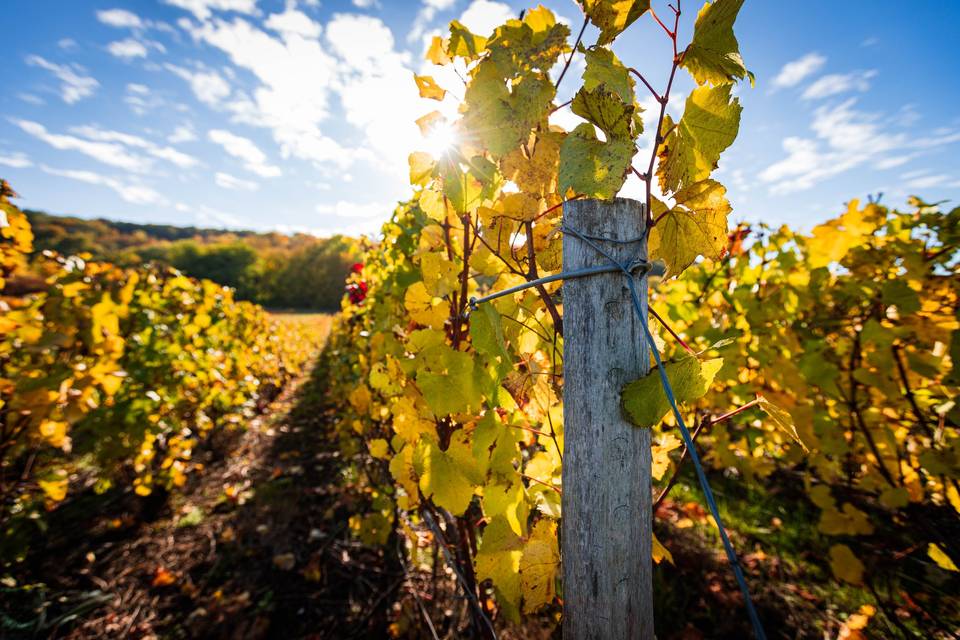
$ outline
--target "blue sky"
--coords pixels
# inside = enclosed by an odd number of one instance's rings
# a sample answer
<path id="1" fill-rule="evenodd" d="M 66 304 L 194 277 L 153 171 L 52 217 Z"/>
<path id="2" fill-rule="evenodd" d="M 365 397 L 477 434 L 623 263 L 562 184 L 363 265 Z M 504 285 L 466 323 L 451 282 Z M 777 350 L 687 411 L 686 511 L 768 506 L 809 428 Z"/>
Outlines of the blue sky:
<path id="1" fill-rule="evenodd" d="M 437 106 L 418 98 L 411 74 L 429 72 L 457 95 L 456 77 L 421 60 L 426 41 L 455 17 L 482 33 L 529 4 L 486 0 L 424 0 L 418 3 L 383 0 L 8 0 L 0 52 L 4 65 L 4 86 L 0 96 L 0 173 L 22 194 L 21 206 L 88 217 L 289 231 L 362 233 L 375 230 L 397 200 L 407 196 L 406 154 L 423 143 L 413 120 Z M 747 0 L 736 27 L 744 59 L 757 78 L 757 87 L 738 89 L 745 108 L 739 139 L 723 157 L 718 177 L 728 186 L 736 218 L 809 227 L 839 212 L 847 199 L 883 192 L 883 202 L 900 205 L 910 193 L 932 200 L 960 200 L 960 89 L 953 80 L 958 59 L 950 45 L 960 24 L 960 4 L 939 2 L 808 2 L 800 5 L 764 0 Z M 617 40 L 615 51 L 659 88 L 664 84 L 669 43 L 646 16 Z M 581 20 L 576 3 L 544 2 L 576 30 Z M 561 90 L 561 102 L 576 88 L 583 65 L 577 59 Z M 685 2 L 680 39 L 688 38 L 699 3 Z M 679 116 L 690 81 L 677 83 L 670 109 Z M 640 194 L 638 181 L 630 180 L 621 195 Z M 560 111 L 556 122 L 569 127 L 576 117 Z M 666 15 L 666 2 L 653 2 Z"/>

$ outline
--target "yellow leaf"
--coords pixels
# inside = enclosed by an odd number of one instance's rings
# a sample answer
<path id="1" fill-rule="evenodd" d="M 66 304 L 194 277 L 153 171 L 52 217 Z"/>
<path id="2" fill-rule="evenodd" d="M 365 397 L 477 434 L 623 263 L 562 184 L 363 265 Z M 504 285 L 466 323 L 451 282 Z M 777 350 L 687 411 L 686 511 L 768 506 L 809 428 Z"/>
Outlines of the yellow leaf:
<path id="1" fill-rule="evenodd" d="M 652 534 L 652 557 L 655 563 L 659 564 L 665 559 L 671 564 L 675 564 L 671 553 L 658 539 L 655 534 Z"/>
<path id="2" fill-rule="evenodd" d="M 414 321 L 420 324 L 434 328 L 441 329 L 451 313 L 449 308 L 441 298 L 431 296 L 427 291 L 423 282 L 417 282 L 408 288 L 404 296 L 404 306 Z"/>
<path id="3" fill-rule="evenodd" d="M 47 481 L 39 479 L 38 484 L 50 501 L 57 502 L 61 501 L 66 498 L 69 482 L 67 478 Z"/>
<path id="4" fill-rule="evenodd" d="M 725 196 L 725 187 L 712 180 L 704 180 L 685 187 L 675 194 L 678 205 L 665 214 L 650 231 L 649 251 L 652 258 L 665 260 L 671 276 L 677 276 L 701 255 L 714 259 L 722 257 L 727 245 L 728 224 L 727 217 L 731 208 Z"/>
<path id="5" fill-rule="evenodd" d="M 542 518 L 535 525 L 525 545 L 520 564 L 521 584 L 523 596 L 523 612 L 531 613 L 552 602 L 555 597 L 555 582 L 560 560 L 559 556 L 556 523 L 546 518 Z"/>
<path id="6" fill-rule="evenodd" d="M 931 542 L 928 546 L 928 555 L 940 568 L 953 572 L 959 572 L 958 568 L 951 558 L 937 545 Z"/>
<path id="7" fill-rule="evenodd" d="M 429 153 L 419 151 L 411 153 L 408 157 L 410 183 L 413 185 L 425 186 L 429 183 L 435 164 L 433 157 Z"/>
<path id="8" fill-rule="evenodd" d="M 670 461 L 669 452 L 680 447 L 682 443 L 677 437 L 672 434 L 664 434 L 659 439 L 659 443 L 652 446 L 652 475 L 654 479 L 661 480 L 664 474 L 670 465 Z"/>
<path id="9" fill-rule="evenodd" d="M 447 198 L 443 194 L 431 189 L 425 189 L 420 192 L 419 203 L 420 207 L 428 217 L 439 222 L 444 223 L 449 215 L 455 213 Z"/>
<path id="10" fill-rule="evenodd" d="M 417 119 L 416 122 L 422 135 L 426 137 L 430 136 L 434 129 L 441 124 L 446 122 L 446 118 L 438 111 L 433 111 Z"/>
<path id="11" fill-rule="evenodd" d="M 443 40 L 440 36 L 434 36 L 431 41 L 431 44 L 425 56 L 426 60 L 436 65 L 445 65 L 450 63 L 450 59 L 445 50 Z"/>
<path id="12" fill-rule="evenodd" d="M 436 504 L 447 509 L 454 515 L 458 516 L 463 514 L 469 505 L 474 494 L 474 484 L 464 475 L 463 456 L 457 454 L 457 440 L 453 439 L 447 451 L 442 451 L 438 443 L 428 440 L 422 441 L 417 450 L 417 461 L 419 462 L 420 474 L 419 486 L 425 497 L 432 497 Z M 468 448 L 466 456 L 470 455 Z"/>
<path id="13" fill-rule="evenodd" d="M 830 547 L 829 552 L 831 570 L 836 578 L 854 584 L 862 584 L 863 578 L 864 566 L 860 560 L 855 556 L 850 548 L 846 545 L 838 544 Z"/>
<path id="14" fill-rule="evenodd" d="M 540 211 L 540 199 L 536 196 L 526 193 L 510 193 L 504 195 L 501 200 L 503 213 L 507 216 L 516 220 L 532 221 Z"/>
<path id="15" fill-rule="evenodd" d="M 815 227 L 812 232 L 812 236 L 806 240 L 809 265 L 811 269 L 822 267 L 841 260 L 851 248 L 861 246 L 863 236 L 871 234 L 882 220 L 877 207 L 871 204 L 860 211 L 858 200 L 854 199 L 849 202 L 847 212 L 838 218 Z"/>
<path id="16" fill-rule="evenodd" d="M 448 259 L 446 255 L 438 252 L 432 252 L 420 256 L 420 263 L 424 286 L 431 296 L 443 297 L 458 289 L 459 285 L 459 266 Z"/>
<path id="17" fill-rule="evenodd" d="M 363 415 L 367 413 L 372 399 L 371 393 L 366 385 L 360 385 L 350 392 L 348 399 L 351 405 L 359 414 Z"/>
<path id="18" fill-rule="evenodd" d="M 59 448 L 63 447 L 67 441 L 67 432 L 69 428 L 69 423 L 63 421 L 43 420 L 39 427 L 40 434 L 45 441 L 52 446 Z"/>
<path id="19" fill-rule="evenodd" d="M 447 92 L 436 83 L 432 77 L 427 76 L 413 75 L 421 97 L 426 99 L 443 100 Z"/>
<path id="20" fill-rule="evenodd" d="M 388 444 L 386 440 L 381 438 L 377 438 L 370 441 L 368 445 L 369 451 L 372 457 L 379 459 L 387 459 L 389 456 Z"/>
<path id="21" fill-rule="evenodd" d="M 485 527 L 476 558 L 476 571 L 478 580 L 490 579 L 497 590 L 499 596 L 517 610 L 521 594 L 520 575 L 523 550 L 523 542 L 503 516 L 495 516 Z"/>

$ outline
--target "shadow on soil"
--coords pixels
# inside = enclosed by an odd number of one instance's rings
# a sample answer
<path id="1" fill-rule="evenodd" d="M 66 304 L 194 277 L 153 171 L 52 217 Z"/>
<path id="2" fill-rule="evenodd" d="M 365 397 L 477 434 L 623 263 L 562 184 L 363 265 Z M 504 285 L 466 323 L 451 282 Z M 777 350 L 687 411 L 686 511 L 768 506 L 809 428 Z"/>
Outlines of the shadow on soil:
<path id="1" fill-rule="evenodd" d="M 370 500 L 355 490 L 333 434 L 333 416 L 327 404 L 323 366 L 317 366 L 312 376 L 280 396 L 262 417 L 254 418 L 246 431 L 219 431 L 196 457 L 206 469 L 190 479 L 183 492 L 170 496 L 161 491 L 142 499 L 129 492 L 84 493 L 49 514 L 49 527 L 32 542 L 33 553 L 14 575 L 18 584 L 42 585 L 29 589 L 0 587 L 0 638 L 386 638 L 387 614 L 404 576 L 392 556 L 379 549 L 360 545 L 348 535 L 350 517 L 365 512 Z"/>

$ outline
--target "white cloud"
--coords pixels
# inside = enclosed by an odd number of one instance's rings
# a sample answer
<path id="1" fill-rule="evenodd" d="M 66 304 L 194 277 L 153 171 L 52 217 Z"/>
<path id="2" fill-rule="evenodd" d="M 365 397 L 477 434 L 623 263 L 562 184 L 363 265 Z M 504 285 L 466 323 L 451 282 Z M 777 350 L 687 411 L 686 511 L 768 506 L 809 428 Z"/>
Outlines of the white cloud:
<path id="1" fill-rule="evenodd" d="M 268 163 L 266 155 L 250 140 L 224 130 L 210 130 L 207 137 L 213 142 L 222 146 L 227 153 L 243 161 L 246 169 L 262 177 L 276 177 L 282 174 L 280 168 Z"/>
<path id="2" fill-rule="evenodd" d="M 311 19 L 305 14 L 297 10 L 290 6 L 282 13 L 273 14 L 268 18 L 264 24 L 268 29 L 271 29 L 285 36 L 292 35 L 315 39 L 319 36 L 322 30 L 321 25 Z"/>
<path id="3" fill-rule="evenodd" d="M 47 104 L 44 100 L 38 96 L 32 94 L 26 93 L 20 93 L 16 96 L 24 102 L 37 106 L 41 106 Z"/>
<path id="4" fill-rule="evenodd" d="M 165 102 L 160 98 L 153 94 L 150 88 L 145 85 L 134 83 L 130 83 L 126 85 L 126 93 L 124 97 L 124 102 L 129 105 L 132 111 L 136 114 L 142 116 L 151 110 L 162 106 Z"/>
<path id="5" fill-rule="evenodd" d="M 97 11 L 97 19 L 102 23 L 115 28 L 142 28 L 144 25 L 143 21 L 135 14 L 126 10 L 117 8 L 115 9 Z"/>
<path id="6" fill-rule="evenodd" d="M 100 83 L 92 77 L 83 75 L 84 69 L 76 65 L 69 66 L 55 64 L 37 55 L 31 55 L 26 58 L 27 64 L 45 69 L 50 72 L 61 81 L 61 97 L 68 105 L 93 95 Z"/>
<path id="7" fill-rule="evenodd" d="M 0 165 L 6 166 L 17 169 L 26 168 L 33 166 L 32 162 L 25 154 L 18 152 L 8 154 L 6 153 L 0 152 Z"/>
<path id="8" fill-rule="evenodd" d="M 256 0 L 164 0 L 165 3 L 191 12 L 200 20 L 205 20 L 209 18 L 214 10 L 225 11 L 234 11 L 239 13 L 250 14 L 256 13 Z"/>
<path id="9" fill-rule="evenodd" d="M 379 0 L 352 0 L 353 5 L 361 9 L 380 8 L 381 6 Z"/>
<path id="10" fill-rule="evenodd" d="M 231 93 L 230 85 L 216 71 L 193 71 L 167 63 L 164 67 L 179 77 L 187 81 L 196 97 L 202 102 L 210 106 L 216 106 Z"/>
<path id="11" fill-rule="evenodd" d="M 932 175 L 920 175 L 907 180 L 904 186 L 908 188 L 917 189 L 928 189 L 942 185 L 950 181 L 951 177 L 945 174 L 934 174 Z"/>
<path id="12" fill-rule="evenodd" d="M 105 164 L 133 172 L 143 172 L 149 169 L 150 162 L 142 157 L 130 154 L 124 146 L 115 142 L 103 142 L 86 140 L 73 136 L 50 133 L 42 124 L 30 121 L 13 119 L 12 122 L 30 135 L 42 141 L 59 150 L 73 150 L 93 158 Z"/>
<path id="13" fill-rule="evenodd" d="M 474 0 L 460 18 L 460 22 L 476 35 L 489 36 L 495 28 L 512 18 L 516 18 L 517 14 L 506 4 L 489 0 Z"/>
<path id="14" fill-rule="evenodd" d="M 162 147 L 141 137 L 116 131 L 106 130 L 93 126 L 71 127 L 71 132 L 90 140 L 101 142 L 115 142 L 130 147 L 143 149 L 151 156 L 171 163 L 180 168 L 191 168 L 199 164 L 198 160 L 171 147 Z"/>
<path id="15" fill-rule="evenodd" d="M 890 124 L 878 115 L 855 110 L 856 100 L 852 98 L 836 106 L 821 106 L 815 110 L 811 126 L 814 138 L 788 137 L 782 141 L 786 157 L 763 170 L 759 175 L 762 181 L 769 184 L 771 194 L 783 194 L 809 189 L 822 181 L 862 166 L 867 166 L 877 170 L 889 169 L 903 164 L 928 149 L 960 142 L 960 131 L 942 130 L 931 136 L 908 135 L 904 132 L 892 132 Z"/>
<path id="16" fill-rule="evenodd" d="M 338 61 L 322 48 L 319 41 L 288 32 L 281 38 L 274 38 L 240 18 L 229 22 L 217 20 L 197 26 L 187 23 L 184 27 L 196 40 L 205 42 L 227 53 L 235 65 L 252 72 L 261 83 L 250 97 L 236 98 L 226 106 L 238 122 L 271 129 L 284 157 L 295 157 L 319 163 L 334 163 L 343 167 L 350 163 L 352 157 L 339 144 L 322 132 L 319 124 L 329 116 L 329 93 L 336 80 Z M 381 102 L 387 94 L 376 97 Z"/>
<path id="17" fill-rule="evenodd" d="M 552 112 L 548 118 L 549 124 L 561 127 L 567 131 L 571 131 L 580 124 L 586 122 L 583 118 L 573 113 L 569 106 L 565 106 Z"/>
<path id="18" fill-rule="evenodd" d="M 259 183 L 238 178 L 223 172 L 217 172 L 215 175 L 215 183 L 222 188 L 233 190 L 239 190 L 254 191 L 259 189 Z"/>
<path id="19" fill-rule="evenodd" d="M 66 51 L 70 51 L 74 50 L 78 48 L 78 44 L 74 39 L 70 38 L 62 38 L 57 42 L 57 46 L 62 49 Z"/>
<path id="20" fill-rule="evenodd" d="M 418 13 L 410 30 L 407 36 L 407 42 L 415 42 L 421 38 L 426 30 L 434 19 L 439 11 L 448 10 L 455 4 L 456 0 L 424 0 L 423 6 Z"/>
<path id="21" fill-rule="evenodd" d="M 773 88 L 782 88 L 793 87 L 812 74 L 816 72 L 823 66 L 827 58 L 815 52 L 811 52 L 796 60 L 789 62 L 783 66 L 778 74 L 772 81 Z"/>
<path id="22" fill-rule="evenodd" d="M 129 38 L 124 40 L 112 42 L 107 47 L 108 52 L 113 56 L 124 59 L 145 58 L 148 54 L 147 47 L 142 43 L 132 38 Z"/>
<path id="23" fill-rule="evenodd" d="M 426 113 L 438 108 L 438 103 L 421 99 L 413 81 L 410 55 L 396 51 L 392 33 L 379 19 L 364 16 L 340 14 L 327 25 L 327 37 L 334 52 L 344 58 L 339 66 L 342 74 L 336 86 L 346 121 L 364 133 L 361 149 L 354 151 L 354 158 L 365 158 L 396 179 L 398 188 L 405 173 L 406 159 L 410 151 L 423 146 L 423 139 L 414 121 Z M 357 43 L 361 33 L 369 34 L 365 50 Z M 390 106 L 384 109 L 386 96 Z"/>
<path id="24" fill-rule="evenodd" d="M 165 198 L 152 188 L 142 185 L 124 182 L 115 178 L 89 171 L 81 170 L 65 170 L 57 169 L 46 166 L 41 166 L 42 170 L 48 174 L 66 178 L 90 184 L 104 186 L 113 190 L 124 200 L 133 204 L 142 205 L 158 205 L 166 203 Z"/>
<path id="25" fill-rule="evenodd" d="M 337 14 L 327 26 L 327 40 L 331 44 L 332 50 L 354 68 L 363 69 L 368 67 L 371 62 L 394 53 L 394 40 L 391 30 L 379 19 L 371 16 L 351 14 Z"/>
<path id="26" fill-rule="evenodd" d="M 177 144 L 187 142 L 191 142 L 197 140 L 197 137 L 191 125 L 179 125 L 174 131 L 166 140 L 172 144 Z"/>
<path id="27" fill-rule="evenodd" d="M 375 218 L 386 219 L 392 212 L 396 205 L 379 203 L 370 203 L 362 204 L 340 200 L 333 205 L 327 204 L 321 204 L 316 206 L 317 213 L 324 214 L 330 214 L 344 218 L 353 218 L 360 219 Z"/>
<path id="28" fill-rule="evenodd" d="M 867 91 L 870 86 L 869 81 L 878 74 L 875 69 L 862 72 L 855 72 L 847 74 L 831 74 L 823 76 L 812 83 L 802 94 L 802 98 L 807 100 L 820 99 L 854 90 L 862 92 Z"/>

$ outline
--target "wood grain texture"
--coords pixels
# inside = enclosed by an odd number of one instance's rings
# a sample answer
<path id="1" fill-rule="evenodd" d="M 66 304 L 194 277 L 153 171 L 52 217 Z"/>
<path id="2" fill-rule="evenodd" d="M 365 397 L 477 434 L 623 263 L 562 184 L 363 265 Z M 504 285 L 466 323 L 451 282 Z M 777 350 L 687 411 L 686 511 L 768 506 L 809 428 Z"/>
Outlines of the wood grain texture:
<path id="1" fill-rule="evenodd" d="M 567 640 L 654 639 L 651 573 L 651 471 L 650 430 L 633 427 L 622 415 L 620 396 L 623 385 L 649 372 L 649 354 L 623 273 L 611 273 L 563 281 L 564 336 L 564 427 L 562 547 L 564 612 L 563 637 Z M 641 202 L 619 198 L 612 202 L 580 200 L 564 204 L 564 224 L 590 236 L 624 240 L 643 236 L 645 221 Z M 563 271 L 607 263 L 606 258 L 568 232 L 563 239 Z M 627 244 L 597 243 L 620 260 L 646 256 L 646 241 Z M 647 289 L 645 278 L 636 282 L 646 315 Z"/>

